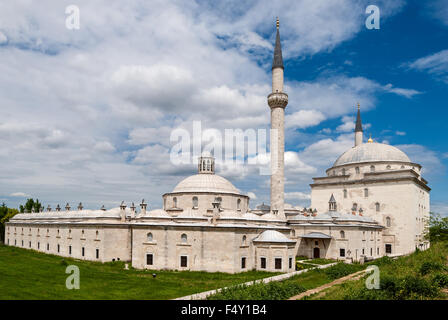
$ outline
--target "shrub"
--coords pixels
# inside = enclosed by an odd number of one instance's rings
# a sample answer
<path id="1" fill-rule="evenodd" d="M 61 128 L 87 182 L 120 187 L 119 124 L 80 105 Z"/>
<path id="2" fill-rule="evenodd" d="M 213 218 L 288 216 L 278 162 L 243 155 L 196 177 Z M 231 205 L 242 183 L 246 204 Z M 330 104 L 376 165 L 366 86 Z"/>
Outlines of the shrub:
<path id="1" fill-rule="evenodd" d="M 448 276 L 447 274 L 437 273 L 432 278 L 432 282 L 436 285 L 441 288 L 445 288 L 448 287 Z"/>
<path id="2" fill-rule="evenodd" d="M 258 283 L 250 285 L 240 285 L 224 289 L 220 292 L 207 298 L 209 300 L 284 300 L 290 297 L 305 291 L 305 288 L 296 282 L 285 280 L 287 281 L 264 283 Z"/>
<path id="3" fill-rule="evenodd" d="M 331 279 L 337 279 L 345 276 L 360 270 L 361 269 L 360 265 L 356 264 L 351 264 L 339 263 L 335 265 L 325 269 L 323 269 L 323 272 Z"/>
<path id="4" fill-rule="evenodd" d="M 443 264 L 437 262 L 427 261 L 420 266 L 420 274 L 425 275 L 431 272 L 432 271 L 439 271 L 444 269 L 444 268 Z"/>

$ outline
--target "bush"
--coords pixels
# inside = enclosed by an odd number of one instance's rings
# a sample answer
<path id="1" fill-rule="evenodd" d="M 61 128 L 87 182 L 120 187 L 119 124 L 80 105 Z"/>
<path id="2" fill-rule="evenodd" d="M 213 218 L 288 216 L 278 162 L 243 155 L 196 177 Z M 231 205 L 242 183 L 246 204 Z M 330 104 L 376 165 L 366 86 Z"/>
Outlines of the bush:
<path id="1" fill-rule="evenodd" d="M 338 264 L 322 270 L 330 279 L 337 279 L 345 276 L 360 270 L 363 268 L 359 265 L 357 264 L 352 264 L 338 263 Z"/>
<path id="2" fill-rule="evenodd" d="M 420 267 L 420 274 L 425 275 L 431 272 L 432 271 L 437 271 L 444 270 L 444 265 L 438 262 L 426 261 Z"/>
<path id="3" fill-rule="evenodd" d="M 262 283 L 258 283 L 250 285 L 240 285 L 224 289 L 220 292 L 207 298 L 209 300 L 284 300 L 305 291 L 305 288 L 296 282 L 286 280 L 279 282 L 271 282 L 267 284 Z"/>
<path id="4" fill-rule="evenodd" d="M 448 287 L 448 276 L 447 274 L 437 273 L 432 278 L 432 282 L 436 285 L 441 288 L 445 288 Z"/>

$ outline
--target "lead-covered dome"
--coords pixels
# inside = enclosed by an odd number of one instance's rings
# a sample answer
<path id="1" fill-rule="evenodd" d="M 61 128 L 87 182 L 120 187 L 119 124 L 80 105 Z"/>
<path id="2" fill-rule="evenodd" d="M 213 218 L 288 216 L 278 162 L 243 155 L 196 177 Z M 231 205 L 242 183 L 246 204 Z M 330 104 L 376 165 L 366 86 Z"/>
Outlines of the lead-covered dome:
<path id="1" fill-rule="evenodd" d="M 393 146 L 381 143 L 369 142 L 354 147 L 344 153 L 337 159 L 333 165 L 333 167 L 354 163 L 383 161 L 404 162 L 409 163 L 411 161 L 407 155 L 403 152 L 397 148 Z"/>
<path id="2" fill-rule="evenodd" d="M 186 178 L 183 180 L 174 188 L 173 193 L 182 192 L 208 192 L 225 193 L 240 194 L 240 192 L 231 182 L 224 178 L 220 176 L 213 174 L 197 174 Z"/>

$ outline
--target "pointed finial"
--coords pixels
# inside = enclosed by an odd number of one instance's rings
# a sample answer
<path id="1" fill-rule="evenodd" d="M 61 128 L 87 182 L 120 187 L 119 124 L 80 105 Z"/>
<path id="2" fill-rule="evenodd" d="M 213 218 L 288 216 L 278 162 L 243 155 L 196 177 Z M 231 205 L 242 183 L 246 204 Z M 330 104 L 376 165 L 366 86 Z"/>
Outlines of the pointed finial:
<path id="1" fill-rule="evenodd" d="M 276 22 L 276 26 L 278 30 L 279 28 L 279 18 L 277 17 Z"/>
<path id="2" fill-rule="evenodd" d="M 358 109 L 359 111 L 360 109 L 360 103 L 359 102 L 357 103 Z"/>
<path id="3" fill-rule="evenodd" d="M 370 133 L 370 138 L 368 139 L 368 143 L 372 143 L 373 141 L 372 136 L 371 138 L 371 134 Z"/>

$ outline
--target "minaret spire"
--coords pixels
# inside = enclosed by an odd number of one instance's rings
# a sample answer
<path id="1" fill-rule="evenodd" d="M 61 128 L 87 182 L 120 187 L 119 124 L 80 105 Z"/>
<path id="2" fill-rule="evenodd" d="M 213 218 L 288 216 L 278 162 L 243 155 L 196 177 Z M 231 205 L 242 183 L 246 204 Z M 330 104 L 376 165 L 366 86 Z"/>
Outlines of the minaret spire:
<path id="1" fill-rule="evenodd" d="M 361 117 L 360 112 L 360 105 L 358 101 L 358 106 L 356 123 L 355 130 L 355 146 L 362 144 L 363 137 L 363 133 Z"/>
<path id="2" fill-rule="evenodd" d="M 277 17 L 276 27 L 277 27 L 276 39 L 272 69 L 272 93 L 268 95 L 268 104 L 271 110 L 271 130 L 270 141 L 271 163 L 271 209 L 272 213 L 277 215 L 281 218 L 285 219 L 284 208 L 284 110 L 288 103 L 288 95 L 283 92 L 284 74 L 284 69 L 281 49 L 279 29 L 279 21 Z"/>
<path id="3" fill-rule="evenodd" d="M 277 16 L 277 18 L 276 25 L 277 29 L 275 46 L 274 53 L 272 68 L 272 69 L 276 68 L 280 68 L 284 69 L 282 56 L 282 52 L 280 39 L 279 28 L 279 20 Z"/>

